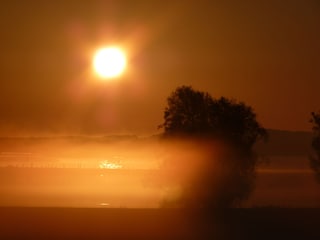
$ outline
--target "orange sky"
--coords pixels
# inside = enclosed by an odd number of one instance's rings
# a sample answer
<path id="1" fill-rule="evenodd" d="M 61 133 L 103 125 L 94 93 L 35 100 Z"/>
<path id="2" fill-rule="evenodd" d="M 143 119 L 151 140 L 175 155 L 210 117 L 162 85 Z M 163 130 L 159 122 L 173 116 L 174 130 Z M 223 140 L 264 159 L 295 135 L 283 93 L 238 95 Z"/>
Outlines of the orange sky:
<path id="1" fill-rule="evenodd" d="M 253 106 L 262 124 L 268 128 L 295 130 L 310 130 L 308 119 L 311 111 L 320 109 L 320 9 L 318 0 L 266 1 L 155 1 L 88 1 L 84 0 L 60 2 L 11 0 L 3 3 L 0 12 L 1 37 L 0 78 L 0 135 L 80 134 L 96 134 L 119 133 L 149 134 L 155 133 L 161 121 L 166 98 L 175 87 L 184 84 L 191 85 L 200 90 L 208 91 L 214 96 L 223 96 L 235 98 Z M 100 46 L 109 43 L 123 44 L 130 53 L 130 70 L 120 82 L 102 83 L 94 80 L 90 74 L 91 52 Z"/>

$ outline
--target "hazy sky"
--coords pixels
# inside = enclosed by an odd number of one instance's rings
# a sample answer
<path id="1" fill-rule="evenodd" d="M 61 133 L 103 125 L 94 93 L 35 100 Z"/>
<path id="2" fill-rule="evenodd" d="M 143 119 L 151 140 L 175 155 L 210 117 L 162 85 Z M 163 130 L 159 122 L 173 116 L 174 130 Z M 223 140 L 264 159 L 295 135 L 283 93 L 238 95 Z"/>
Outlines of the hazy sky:
<path id="1" fill-rule="evenodd" d="M 154 133 L 161 122 L 166 98 L 175 87 L 184 84 L 191 85 L 200 90 L 207 91 L 217 97 L 222 95 L 243 101 L 254 107 L 259 119 L 265 127 L 270 128 L 294 130 L 310 130 L 308 119 L 311 111 L 320 109 L 320 6 L 319 0 L 217 1 L 181 1 L 148 1 L 120 0 L 106 1 L 81 0 L 55 1 L 30 1 L 13 0 L 3 2 L 0 9 L 1 49 L 0 66 L 0 135 L 79 134 L 131 133 L 142 134 Z M 130 59 L 128 72 L 120 81 L 103 83 L 94 78 L 91 72 L 91 57 L 96 48 L 111 43 L 121 45 L 128 51 Z"/>

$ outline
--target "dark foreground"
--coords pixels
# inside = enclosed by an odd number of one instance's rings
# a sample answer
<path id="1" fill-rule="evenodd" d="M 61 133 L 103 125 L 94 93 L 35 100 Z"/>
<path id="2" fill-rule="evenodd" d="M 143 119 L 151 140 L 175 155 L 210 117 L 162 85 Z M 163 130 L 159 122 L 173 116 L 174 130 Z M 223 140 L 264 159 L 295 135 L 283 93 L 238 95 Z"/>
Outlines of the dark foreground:
<path id="1" fill-rule="evenodd" d="M 320 209 L 278 209 L 274 208 L 248 209 L 234 209 L 224 212 L 217 213 L 215 217 L 201 216 L 194 213 L 173 209 L 106 209 L 94 208 L 90 209 L 80 208 L 0 208 L 0 239 L 116 239 L 230 239 L 320 239 Z"/>

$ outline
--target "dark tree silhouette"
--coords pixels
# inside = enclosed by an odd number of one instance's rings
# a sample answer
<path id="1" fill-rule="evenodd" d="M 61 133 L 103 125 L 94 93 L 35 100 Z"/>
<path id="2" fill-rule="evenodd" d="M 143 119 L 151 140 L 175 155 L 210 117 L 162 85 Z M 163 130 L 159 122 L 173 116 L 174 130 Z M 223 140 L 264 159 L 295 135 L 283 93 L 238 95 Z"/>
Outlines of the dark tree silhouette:
<path id="1" fill-rule="evenodd" d="M 209 94 L 202 92 L 193 90 L 191 87 L 183 86 L 178 88 L 168 97 L 167 102 L 168 106 L 165 108 L 164 117 L 164 123 L 158 127 L 164 128 L 165 134 L 169 136 L 176 135 L 187 134 L 185 135 L 194 134 L 205 133 L 209 130 L 209 125 L 210 105 L 212 105 L 213 100 Z"/>
<path id="2" fill-rule="evenodd" d="M 312 129 L 314 135 L 312 141 L 312 147 L 314 152 L 312 156 L 310 158 L 310 164 L 311 168 L 315 171 L 316 177 L 318 182 L 320 183 L 320 110 L 318 113 L 312 112 L 310 121 L 313 125 Z"/>
<path id="3" fill-rule="evenodd" d="M 243 200 L 248 198 L 254 187 L 255 171 L 258 157 L 253 153 L 253 145 L 261 138 L 266 137 L 266 130 L 256 121 L 256 116 L 251 107 L 239 102 L 222 97 L 218 99 L 212 98 L 208 93 L 195 90 L 189 86 L 180 86 L 167 99 L 167 106 L 164 112 L 164 123 L 159 127 L 164 129 L 164 137 L 167 139 L 175 139 L 177 138 L 190 140 L 195 144 L 189 145 L 184 149 L 196 148 L 199 152 L 199 146 L 208 146 L 200 149 L 206 152 L 205 156 L 208 156 L 219 147 L 223 146 L 227 149 L 224 157 L 209 157 L 196 177 L 183 185 L 183 191 L 180 200 L 180 205 L 185 206 L 211 208 L 217 208 L 234 206 L 240 204 Z M 175 161 L 173 158 L 166 161 Z M 193 158 L 197 158 L 196 154 Z"/>

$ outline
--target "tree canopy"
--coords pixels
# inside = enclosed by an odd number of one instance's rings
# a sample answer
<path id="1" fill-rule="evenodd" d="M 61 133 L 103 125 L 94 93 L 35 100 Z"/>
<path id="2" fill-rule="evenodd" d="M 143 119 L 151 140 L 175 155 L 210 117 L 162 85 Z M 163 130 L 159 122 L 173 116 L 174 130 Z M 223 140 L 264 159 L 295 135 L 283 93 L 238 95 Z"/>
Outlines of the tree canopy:
<path id="1" fill-rule="evenodd" d="M 196 90 L 189 86 L 182 86 L 175 89 L 167 99 L 167 105 L 164 112 L 164 123 L 159 127 L 164 129 L 164 137 L 167 138 L 193 139 L 203 145 L 204 141 L 212 143 L 205 151 L 209 152 L 217 146 L 217 140 L 229 147 L 229 151 L 224 151 L 229 157 L 221 157 L 221 159 L 208 159 L 208 164 L 205 165 L 206 171 L 201 171 L 201 175 L 185 186 L 182 195 L 182 204 L 187 205 L 192 202 L 199 206 L 226 207 L 234 205 L 247 198 L 253 189 L 255 174 L 255 169 L 257 162 L 257 158 L 253 151 L 253 146 L 258 140 L 266 137 L 266 131 L 256 119 L 256 115 L 251 107 L 243 103 L 223 97 L 215 99 L 209 93 Z M 220 166 L 219 173 L 216 172 L 217 166 Z M 216 164 L 209 164 L 215 160 Z M 212 175 L 219 175 L 219 179 Z M 201 194 L 206 197 L 200 198 Z M 200 188 L 202 193 L 198 192 Z M 168 161 L 176 161 L 172 159 Z"/>
<path id="2" fill-rule="evenodd" d="M 158 127 L 163 128 L 165 136 L 193 135 L 214 136 L 222 137 L 243 147 L 250 149 L 257 140 L 266 137 L 266 130 L 260 125 L 256 119 L 256 115 L 251 107 L 242 102 L 238 102 L 234 100 L 223 97 L 216 99 L 211 97 L 208 93 L 195 90 L 189 86 L 181 86 L 171 93 L 167 100 L 167 105 L 164 112 L 164 123 Z"/>
<path id="3" fill-rule="evenodd" d="M 312 129 L 313 131 L 312 147 L 314 152 L 314 153 L 310 158 L 310 163 L 311 167 L 315 172 L 318 182 L 320 182 L 320 110 L 318 113 L 312 112 L 310 121 L 313 125 Z"/>

